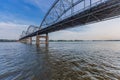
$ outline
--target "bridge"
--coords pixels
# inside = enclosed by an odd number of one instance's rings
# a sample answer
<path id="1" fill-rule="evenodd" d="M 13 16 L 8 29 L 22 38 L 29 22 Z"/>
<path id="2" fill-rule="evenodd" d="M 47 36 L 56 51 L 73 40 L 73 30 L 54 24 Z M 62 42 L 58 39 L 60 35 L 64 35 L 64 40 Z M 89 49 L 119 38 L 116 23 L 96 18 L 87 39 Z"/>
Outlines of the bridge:
<path id="1" fill-rule="evenodd" d="M 25 42 L 29 41 L 31 44 L 32 40 L 32 37 L 35 36 L 36 36 L 36 44 L 39 45 L 40 43 L 40 38 L 45 38 L 45 44 L 48 44 L 48 33 L 69 28 L 78 27 L 76 26 L 81 26 L 89 24 L 106 20 L 115 18 L 120 16 L 120 0 L 56 0 L 46 14 L 43 19 L 39 27 L 32 25 L 30 25 L 27 30 L 28 31 L 23 31 L 21 35 L 19 40 L 23 42 Z M 44 34 L 46 34 L 46 36 L 40 36 Z"/>

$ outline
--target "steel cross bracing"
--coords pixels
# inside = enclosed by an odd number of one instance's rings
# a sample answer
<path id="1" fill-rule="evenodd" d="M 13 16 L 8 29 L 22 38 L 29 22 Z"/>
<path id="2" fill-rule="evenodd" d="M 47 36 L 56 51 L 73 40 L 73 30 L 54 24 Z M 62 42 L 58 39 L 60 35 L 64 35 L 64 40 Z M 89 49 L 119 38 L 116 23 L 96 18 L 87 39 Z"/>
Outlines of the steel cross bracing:
<path id="1" fill-rule="evenodd" d="M 47 13 L 44 18 L 40 25 L 39 29 L 34 27 L 34 26 L 29 27 L 26 32 L 24 30 L 21 36 L 21 39 L 24 38 L 31 36 L 35 36 L 37 34 L 43 34 L 59 30 L 67 28 L 72 27 L 79 25 L 83 25 L 94 22 L 105 20 L 109 18 L 112 18 L 120 15 L 120 0 L 56 0 Z"/>
<path id="2" fill-rule="evenodd" d="M 44 18 L 40 26 L 40 29 L 42 29 L 49 26 L 50 25 L 51 25 L 63 20 L 68 17 L 71 16 L 71 17 L 76 14 L 76 12 L 91 8 L 91 7 L 96 6 L 96 5 L 106 1 L 108 0 L 56 0 L 56 1 L 52 6 Z"/>

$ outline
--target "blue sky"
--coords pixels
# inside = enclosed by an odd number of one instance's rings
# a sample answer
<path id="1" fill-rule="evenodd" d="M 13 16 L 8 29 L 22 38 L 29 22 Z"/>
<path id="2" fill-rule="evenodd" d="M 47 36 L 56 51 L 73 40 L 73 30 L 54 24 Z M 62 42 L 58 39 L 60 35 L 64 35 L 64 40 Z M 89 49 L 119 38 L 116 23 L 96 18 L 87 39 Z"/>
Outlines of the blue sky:
<path id="1" fill-rule="evenodd" d="M 44 15 L 48 9 L 52 2 L 49 3 L 49 0 L 44 1 L 42 0 L 1 0 L 0 3 L 0 16 L 1 14 L 0 18 L 1 17 L 0 21 L 11 22 L 25 24 L 29 23 L 34 24 L 35 24 L 39 25 L 41 20 L 43 19 Z"/>
<path id="2" fill-rule="evenodd" d="M 27 29 L 28 26 L 32 24 L 32 25 L 36 25 L 39 26 L 45 14 L 54 1 L 55 0 L 0 0 L 0 38 L 3 39 L 18 39 L 22 31 Z M 118 18 L 116 19 L 110 20 L 93 24 L 89 25 L 81 26 L 83 27 L 78 27 L 70 29 L 60 31 L 52 33 L 50 33 L 50 39 L 74 39 L 72 40 L 77 39 L 87 40 L 90 39 L 120 39 L 120 18 Z"/>

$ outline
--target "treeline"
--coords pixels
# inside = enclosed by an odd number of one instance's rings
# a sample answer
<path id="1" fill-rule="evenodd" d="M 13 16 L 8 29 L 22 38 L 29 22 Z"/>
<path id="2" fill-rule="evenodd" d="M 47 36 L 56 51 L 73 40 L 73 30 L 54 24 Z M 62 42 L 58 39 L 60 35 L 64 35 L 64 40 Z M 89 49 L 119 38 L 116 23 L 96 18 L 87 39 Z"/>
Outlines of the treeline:
<path id="1" fill-rule="evenodd" d="M 4 39 L 0 39 L 0 42 L 17 42 L 17 40 L 10 40 Z"/>
<path id="2" fill-rule="evenodd" d="M 49 40 L 49 42 L 77 42 L 90 41 L 94 42 L 97 41 L 120 41 L 120 40 Z"/>
<path id="3" fill-rule="evenodd" d="M 85 40 L 49 40 L 49 42 L 74 42 L 83 41 Z"/>
<path id="4" fill-rule="evenodd" d="M 98 41 L 120 41 L 120 40 L 49 40 L 49 42 L 82 42 L 89 41 L 93 42 Z M 17 42 L 17 40 L 12 40 L 4 39 L 0 39 L 0 42 Z M 34 39 L 33 41 L 35 41 Z"/>

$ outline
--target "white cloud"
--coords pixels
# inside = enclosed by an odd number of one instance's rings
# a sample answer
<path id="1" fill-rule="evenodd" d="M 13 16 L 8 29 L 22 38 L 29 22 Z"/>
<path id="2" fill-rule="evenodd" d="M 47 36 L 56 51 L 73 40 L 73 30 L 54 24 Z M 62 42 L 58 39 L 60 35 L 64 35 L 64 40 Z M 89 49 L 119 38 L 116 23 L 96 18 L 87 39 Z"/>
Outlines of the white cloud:
<path id="1" fill-rule="evenodd" d="M 20 34 L 21 36 L 22 31 L 27 29 L 28 25 L 17 24 L 9 22 L 0 22 L 0 39 L 19 39 Z"/>
<path id="2" fill-rule="evenodd" d="M 82 27 L 78 27 L 71 29 L 64 30 L 51 33 L 50 34 L 50 39 L 59 40 L 63 40 L 61 39 L 66 40 L 92 40 L 107 39 L 105 40 L 110 39 L 120 39 L 120 18 L 116 18 L 118 19 L 114 19 L 110 20 L 97 23 L 88 25 L 86 26 L 88 27 L 84 26 L 81 28 Z M 23 30 L 27 30 L 27 29 L 29 25 L 19 24 L 8 22 L 0 22 L 0 39 L 19 39 L 19 37 L 21 34 Z M 76 30 L 77 28 L 77 32 Z M 85 30 L 82 30 L 83 29 Z"/>
<path id="3" fill-rule="evenodd" d="M 98 23 L 87 25 L 86 30 L 82 31 L 80 30 L 83 28 L 79 28 L 77 27 L 73 29 L 78 29 L 77 31 L 69 30 L 64 30 L 56 32 L 50 34 L 50 39 L 60 40 L 64 39 L 62 40 L 76 40 L 74 39 L 79 40 L 103 40 L 114 39 L 112 40 L 116 39 L 120 39 L 120 18 L 116 18 L 118 19 L 107 20 L 109 21 L 103 21 Z"/>

